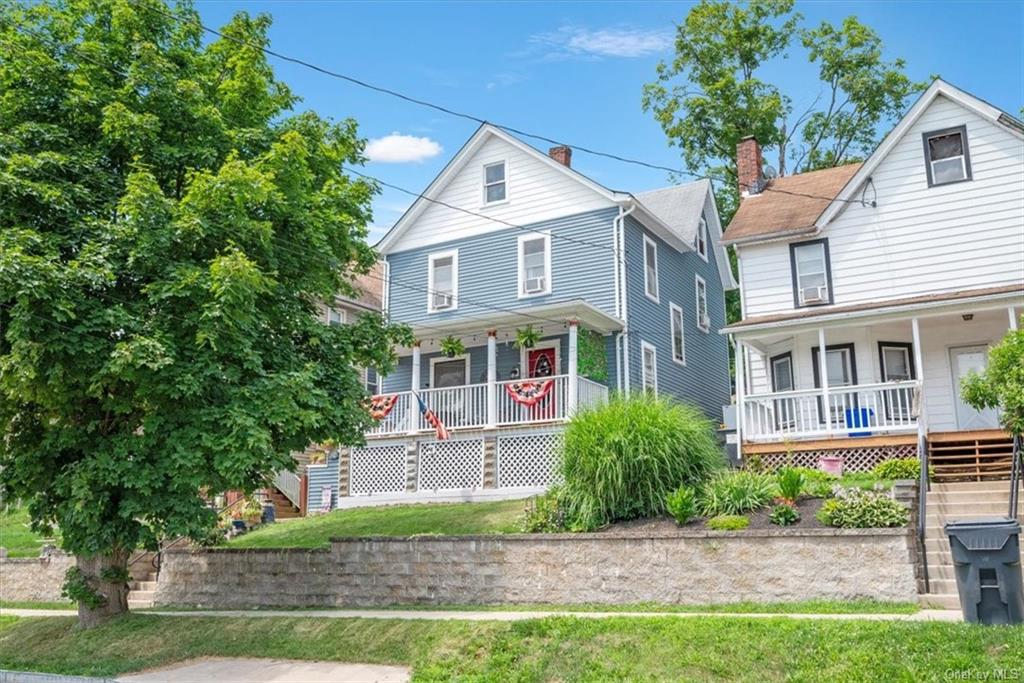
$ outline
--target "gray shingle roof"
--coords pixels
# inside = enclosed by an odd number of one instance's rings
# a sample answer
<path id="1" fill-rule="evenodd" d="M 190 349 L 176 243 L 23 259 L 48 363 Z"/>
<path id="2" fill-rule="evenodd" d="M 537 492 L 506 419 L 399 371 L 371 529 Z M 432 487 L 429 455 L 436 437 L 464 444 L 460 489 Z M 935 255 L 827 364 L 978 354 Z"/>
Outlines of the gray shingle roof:
<path id="1" fill-rule="evenodd" d="M 685 184 L 661 189 L 637 193 L 634 195 L 639 202 L 678 234 L 680 238 L 692 245 L 695 241 L 697 228 L 709 189 L 709 180 L 703 179 Z"/>

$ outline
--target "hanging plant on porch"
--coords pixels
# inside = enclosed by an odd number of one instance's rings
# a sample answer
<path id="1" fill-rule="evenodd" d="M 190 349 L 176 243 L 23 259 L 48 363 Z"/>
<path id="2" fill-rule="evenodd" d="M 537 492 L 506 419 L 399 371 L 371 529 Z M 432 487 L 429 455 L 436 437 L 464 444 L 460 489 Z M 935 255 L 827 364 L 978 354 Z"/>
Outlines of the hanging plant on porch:
<path id="1" fill-rule="evenodd" d="M 447 357 L 452 358 L 465 353 L 465 347 L 461 340 L 453 336 L 450 335 L 441 340 L 440 345 L 441 350 Z"/>
<path id="2" fill-rule="evenodd" d="M 597 332 L 581 329 L 578 336 L 577 359 L 577 367 L 579 375 L 597 382 L 604 382 L 608 380 L 607 363 L 607 357 L 604 337 Z"/>
<path id="3" fill-rule="evenodd" d="M 516 336 L 516 347 L 529 349 L 534 347 L 541 338 L 541 333 L 534 329 L 532 325 L 529 325 L 525 328 L 517 329 Z"/>

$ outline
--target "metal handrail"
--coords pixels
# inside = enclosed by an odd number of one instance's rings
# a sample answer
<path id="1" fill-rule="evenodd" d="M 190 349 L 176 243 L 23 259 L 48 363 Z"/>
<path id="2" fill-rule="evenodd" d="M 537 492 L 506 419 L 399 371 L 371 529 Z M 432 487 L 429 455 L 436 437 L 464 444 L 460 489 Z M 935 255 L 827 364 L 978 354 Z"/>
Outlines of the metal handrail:
<path id="1" fill-rule="evenodd" d="M 1021 479 L 1024 474 L 1024 451 L 1022 451 L 1022 439 L 1020 433 L 1013 436 L 1013 444 L 1011 472 L 1011 484 L 1009 507 L 1009 517 L 1016 520 L 1018 515 L 1019 492 Z"/>
<path id="2" fill-rule="evenodd" d="M 925 588 L 925 593 L 930 593 L 930 579 L 927 555 L 926 536 L 927 512 L 927 494 L 930 488 L 927 438 L 923 430 L 919 430 L 918 439 L 918 447 L 920 464 L 919 485 L 918 535 Z"/>
<path id="3" fill-rule="evenodd" d="M 159 575 L 162 553 L 180 543 L 188 540 L 187 536 L 180 536 L 166 544 L 158 543 L 158 547 L 155 553 L 153 566 Z M 244 495 L 217 511 L 218 517 L 225 512 L 246 499 Z M 148 555 L 150 551 L 147 551 L 130 560 L 127 567 L 131 567 L 137 562 Z"/>

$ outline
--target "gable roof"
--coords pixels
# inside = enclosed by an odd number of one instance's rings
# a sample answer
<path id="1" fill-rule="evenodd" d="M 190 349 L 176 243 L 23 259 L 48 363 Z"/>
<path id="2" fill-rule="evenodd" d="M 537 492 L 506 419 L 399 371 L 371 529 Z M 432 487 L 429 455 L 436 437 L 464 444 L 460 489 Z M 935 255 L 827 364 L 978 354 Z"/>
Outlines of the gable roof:
<path id="1" fill-rule="evenodd" d="M 815 232 L 817 219 L 861 167 L 861 162 L 773 179 L 760 194 L 744 197 L 723 236 L 723 242 L 730 244 Z"/>
<path id="2" fill-rule="evenodd" d="M 745 197 L 722 238 L 725 244 L 741 244 L 798 235 L 817 233 L 839 214 L 882 161 L 938 96 L 943 96 L 1008 129 L 1019 137 L 1024 137 L 1024 123 L 996 107 L 940 79 L 936 79 L 918 99 L 864 162 L 774 179 L 760 194 Z"/>
<path id="3" fill-rule="evenodd" d="M 710 185 L 709 180 L 699 180 L 688 184 L 637 193 L 634 197 L 651 212 L 666 224 L 673 227 L 683 240 L 691 244 L 695 242 L 699 218 L 703 210 Z"/>

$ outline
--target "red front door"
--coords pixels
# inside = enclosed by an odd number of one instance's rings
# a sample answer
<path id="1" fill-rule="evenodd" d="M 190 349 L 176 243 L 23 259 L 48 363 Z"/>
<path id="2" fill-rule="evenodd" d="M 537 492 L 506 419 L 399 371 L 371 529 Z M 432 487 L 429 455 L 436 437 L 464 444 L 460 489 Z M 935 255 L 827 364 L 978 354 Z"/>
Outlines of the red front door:
<path id="1" fill-rule="evenodd" d="M 556 356 L 554 348 L 529 349 L 527 356 L 527 378 L 545 378 L 557 375 Z M 555 410 L 556 400 L 554 386 L 551 390 L 545 398 L 532 407 L 531 411 L 533 419 L 542 420 L 555 418 Z"/>

